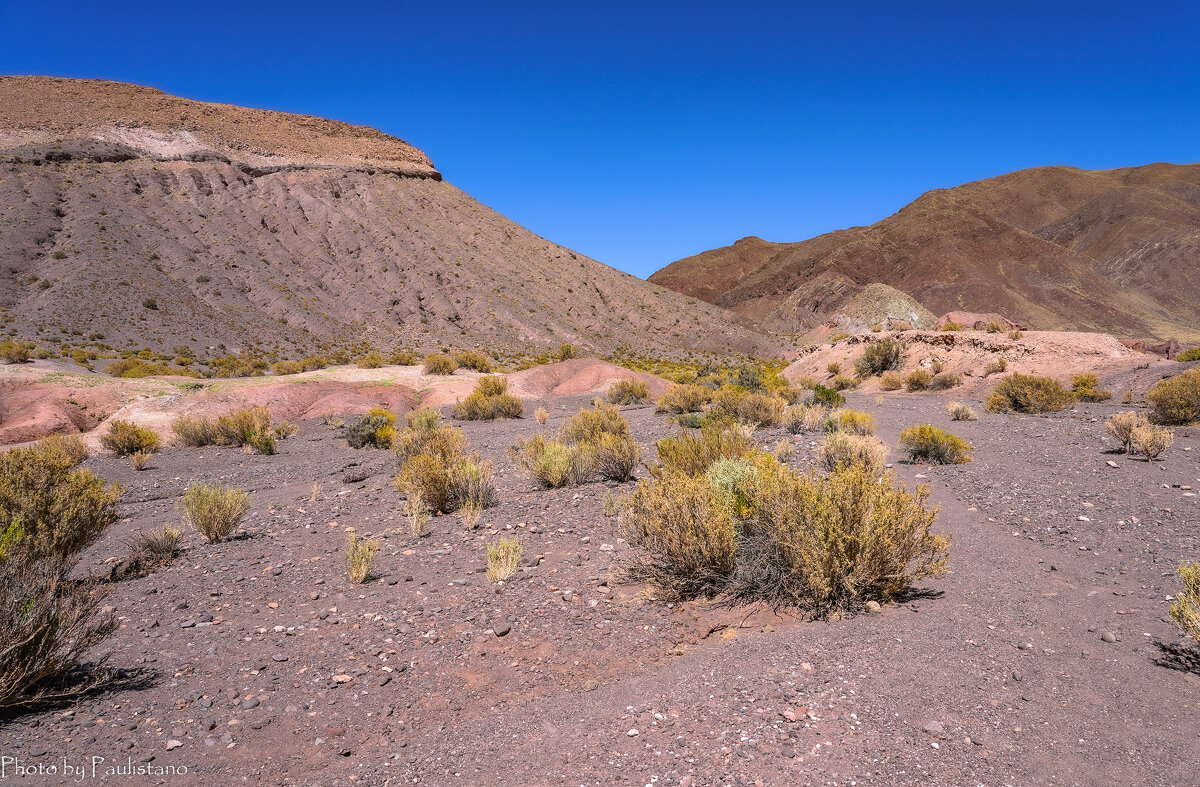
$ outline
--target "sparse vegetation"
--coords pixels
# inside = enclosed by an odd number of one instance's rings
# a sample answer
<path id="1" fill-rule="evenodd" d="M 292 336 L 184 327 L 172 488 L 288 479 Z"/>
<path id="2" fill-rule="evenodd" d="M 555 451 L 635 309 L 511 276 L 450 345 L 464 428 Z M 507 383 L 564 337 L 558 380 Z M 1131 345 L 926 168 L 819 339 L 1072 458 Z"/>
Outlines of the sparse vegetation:
<path id="1" fill-rule="evenodd" d="M 916 369 L 909 373 L 905 378 L 904 383 L 906 391 L 911 392 L 916 392 L 928 389 L 933 378 L 929 373 L 923 369 Z"/>
<path id="2" fill-rule="evenodd" d="M 275 453 L 275 438 L 284 439 L 293 432 L 287 428 L 292 426 L 283 421 L 278 436 L 268 408 L 260 406 L 240 409 L 214 419 L 203 416 L 180 415 L 172 423 L 176 444 L 191 447 L 201 447 L 210 445 L 242 447 L 248 445 L 260 453 L 269 455 Z"/>
<path id="3" fill-rule="evenodd" d="M 172 563 L 179 554 L 183 535 L 181 530 L 168 526 L 164 526 L 153 530 L 139 532 L 126 542 L 129 552 L 124 560 L 113 566 L 109 576 L 110 580 L 115 580 L 147 575 Z"/>
<path id="4" fill-rule="evenodd" d="M 946 390 L 958 386 L 961 382 L 961 377 L 956 374 L 948 372 L 940 372 L 932 377 L 928 387 L 932 390 Z"/>
<path id="5" fill-rule="evenodd" d="M 544 426 L 547 423 L 549 415 L 548 411 L 543 407 L 539 406 L 535 411 L 534 415 L 537 423 Z"/>
<path id="6" fill-rule="evenodd" d="M 1176 355 L 1174 360 L 1182 363 L 1200 361 L 1200 346 L 1197 346 L 1184 350 Z"/>
<path id="7" fill-rule="evenodd" d="M 1200 368 L 1193 368 L 1173 377 L 1157 382 L 1147 394 L 1146 399 L 1151 409 L 1150 420 L 1156 423 L 1166 425 L 1183 425 L 1200 421 Z"/>
<path id="8" fill-rule="evenodd" d="M 616 381 L 610 386 L 605 395 L 606 400 L 611 403 L 621 405 L 639 404 L 649 401 L 650 393 L 648 386 L 642 380 L 622 379 Z"/>
<path id="9" fill-rule="evenodd" d="M 1170 446 L 1173 441 L 1174 436 L 1172 431 L 1163 427 L 1151 425 L 1138 425 L 1133 428 L 1130 437 L 1132 452 L 1144 456 L 1147 461 L 1152 461 Z"/>
<path id="10" fill-rule="evenodd" d="M 153 455 L 150 451 L 139 450 L 129 454 L 131 465 L 135 471 L 141 471 L 147 468 L 149 461 Z"/>
<path id="11" fill-rule="evenodd" d="M 844 432 L 856 435 L 874 435 L 875 425 L 874 415 L 867 412 L 847 409 L 832 411 L 822 425 L 825 432 Z"/>
<path id="12" fill-rule="evenodd" d="M 985 330 L 989 333 L 998 333 L 1006 331 L 1008 328 L 1008 323 L 1003 320 L 993 318 L 985 323 Z"/>
<path id="13" fill-rule="evenodd" d="M 904 386 L 904 379 L 898 373 L 892 372 L 884 372 L 880 378 L 880 386 L 883 391 L 893 391 L 898 390 Z"/>
<path id="14" fill-rule="evenodd" d="M 464 350 L 457 353 L 454 358 L 458 366 L 486 374 L 491 372 L 493 368 L 493 364 L 490 358 L 480 352 L 473 350 Z"/>
<path id="15" fill-rule="evenodd" d="M 1107 418 L 1106 425 L 1107 432 L 1121 442 L 1124 453 L 1133 453 L 1133 431 L 1140 427 L 1148 427 L 1150 423 L 1144 414 L 1131 411 L 1123 413 L 1116 413 Z"/>
<path id="16" fill-rule="evenodd" d="M 548 487 L 558 487 L 584 483 L 596 476 L 621 482 L 631 479 L 639 458 L 639 449 L 629 434 L 627 421 L 619 412 L 617 406 L 597 401 L 594 409 L 580 411 L 560 428 L 557 439 L 550 439 L 540 434 L 527 441 L 519 440 L 512 450 L 513 457 L 532 477 Z"/>
<path id="17" fill-rule="evenodd" d="M 739 386 L 726 385 L 714 393 L 709 415 L 718 418 L 726 417 L 758 427 L 769 427 L 778 423 L 787 404 L 782 397 L 748 391 Z"/>
<path id="18" fill-rule="evenodd" d="M 161 441 L 157 433 L 152 430 L 138 426 L 132 422 L 120 420 L 112 420 L 100 440 L 102 446 L 120 456 L 125 456 L 140 452 L 152 453 L 158 451 L 161 447 Z"/>
<path id="19" fill-rule="evenodd" d="M 1057 411 L 1064 409 L 1074 403 L 1074 395 L 1054 378 L 1014 373 L 1002 379 L 985 401 L 985 410 L 992 413 L 1003 413 L 1012 412 L 1033 414 Z"/>
<path id="20" fill-rule="evenodd" d="M 515 536 L 511 537 L 501 536 L 497 542 L 487 546 L 487 570 L 486 575 L 489 581 L 496 582 L 506 581 L 516 574 L 519 567 L 523 550 L 519 541 Z"/>
<path id="21" fill-rule="evenodd" d="M 347 427 L 346 432 L 347 441 L 350 447 L 357 449 L 368 447 L 381 448 L 391 448 L 397 436 L 396 424 L 397 418 L 396 414 L 384 408 L 376 407 L 359 417 L 357 421 Z"/>
<path id="22" fill-rule="evenodd" d="M 841 374 L 841 364 L 838 362 L 831 362 L 827 365 L 826 370 L 831 377 Z"/>
<path id="23" fill-rule="evenodd" d="M 649 467 L 652 475 L 659 476 L 673 472 L 695 475 L 705 472 L 713 463 L 723 459 L 736 459 L 745 457 L 751 449 L 750 433 L 744 428 L 727 420 L 716 420 L 706 424 L 699 430 L 684 431 L 675 436 L 661 439 L 656 444 L 660 464 Z"/>
<path id="24" fill-rule="evenodd" d="M 458 363 L 452 358 L 444 354 L 438 353 L 433 353 L 425 356 L 423 363 L 423 370 L 426 375 L 453 375 L 458 368 Z"/>
<path id="25" fill-rule="evenodd" d="M 179 505 L 184 522 L 211 543 L 219 542 L 231 534 L 249 509 L 250 495 L 243 490 L 219 485 L 192 484 L 186 490 Z"/>
<path id="26" fill-rule="evenodd" d="M 410 350 L 405 350 L 392 353 L 388 358 L 388 363 L 392 365 L 409 366 L 414 366 L 421 363 L 421 359 L 418 354 Z"/>
<path id="27" fill-rule="evenodd" d="M 836 431 L 826 435 L 818 451 L 818 459 L 825 469 L 831 472 L 850 465 L 860 465 L 870 476 L 877 477 L 882 475 L 888 452 L 887 446 L 873 436 Z"/>
<path id="28" fill-rule="evenodd" d="M 452 513 L 470 501 L 482 509 L 494 506 L 498 501 L 490 462 L 465 453 L 466 440 L 461 430 L 441 424 L 435 410 L 421 410 L 408 413 L 406 428 L 398 432 L 395 442 L 396 451 L 401 458 L 401 464 L 394 481 L 398 489 L 411 500 L 417 495 L 424 507 L 436 513 Z"/>
<path id="29" fill-rule="evenodd" d="M 939 329 L 944 332 L 958 332 L 963 330 L 962 326 L 958 323 L 953 321 L 948 321 Z"/>
<path id="30" fill-rule="evenodd" d="M 519 418 L 524 410 L 524 404 L 520 398 L 507 393 L 508 380 L 501 376 L 487 376 L 479 379 L 473 391 L 463 400 L 456 403 L 452 409 L 453 417 L 460 420 L 489 420 L 511 418 Z"/>
<path id="31" fill-rule="evenodd" d="M 796 404 L 786 408 L 781 419 L 781 424 L 792 434 L 798 434 L 806 432 L 812 432 L 821 430 L 826 419 L 828 411 L 825 407 L 818 405 L 810 405 Z"/>
<path id="32" fill-rule="evenodd" d="M 345 560 L 348 577 L 353 584 L 362 584 L 370 577 L 374 559 L 380 546 L 379 541 L 372 539 L 368 540 L 360 539 L 352 529 L 348 535 L 347 543 L 345 549 Z"/>
<path id="33" fill-rule="evenodd" d="M 969 462 L 971 446 L 960 438 L 940 428 L 929 425 L 916 425 L 903 430 L 900 435 L 900 445 L 913 461 L 925 461 L 937 464 L 956 464 Z"/>
<path id="34" fill-rule="evenodd" d="M 381 354 L 377 352 L 369 352 L 359 358 L 357 364 L 360 368 L 367 369 L 375 369 L 380 368 L 383 364 L 384 360 Z"/>
<path id="35" fill-rule="evenodd" d="M 1000 357 L 986 363 L 984 369 L 984 377 L 1005 372 L 1007 369 L 1007 363 L 1006 358 Z"/>
<path id="36" fill-rule="evenodd" d="M 8 340 L 0 342 L 0 356 L 7 364 L 20 364 L 29 362 L 31 356 L 32 348 L 23 342 Z"/>
<path id="37" fill-rule="evenodd" d="M 840 407 L 846 403 L 846 398 L 842 394 L 835 390 L 818 384 L 813 388 L 814 400 L 830 407 Z"/>

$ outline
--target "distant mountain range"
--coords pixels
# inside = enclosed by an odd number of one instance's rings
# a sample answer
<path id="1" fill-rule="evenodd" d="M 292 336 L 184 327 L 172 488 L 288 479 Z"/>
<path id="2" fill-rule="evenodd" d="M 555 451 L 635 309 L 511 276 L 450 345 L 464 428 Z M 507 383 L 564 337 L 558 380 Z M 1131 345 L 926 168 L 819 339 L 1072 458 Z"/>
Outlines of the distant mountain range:
<path id="1" fill-rule="evenodd" d="M 736 312 L 747 325 L 782 333 L 802 334 L 849 307 L 867 285 L 885 284 L 908 295 L 935 315 L 952 311 L 997 312 L 1033 328 L 1099 330 L 1125 337 L 1200 340 L 1200 165 L 1159 164 L 1092 172 L 1063 166 L 1030 169 L 924 194 L 893 215 L 869 226 L 844 229 L 800 242 L 776 243 L 753 237 L 671 263 L 649 277 L 650 281 Z"/>

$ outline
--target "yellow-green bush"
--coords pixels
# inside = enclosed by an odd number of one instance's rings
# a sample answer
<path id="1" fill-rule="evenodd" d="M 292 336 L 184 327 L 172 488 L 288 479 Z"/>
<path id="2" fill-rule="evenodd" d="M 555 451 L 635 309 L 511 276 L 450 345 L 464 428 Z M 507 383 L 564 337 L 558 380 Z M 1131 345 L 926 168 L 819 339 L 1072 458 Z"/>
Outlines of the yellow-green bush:
<path id="1" fill-rule="evenodd" d="M 1184 588 L 1176 595 L 1176 599 L 1169 609 L 1170 617 L 1187 635 L 1200 642 L 1200 562 L 1194 562 L 1180 565 L 1178 571 Z"/>
<path id="2" fill-rule="evenodd" d="M 132 454 L 139 451 L 156 452 L 161 448 L 161 441 L 157 433 L 152 430 L 138 426 L 132 422 L 120 420 L 111 420 L 106 432 L 101 437 L 100 441 L 102 446 L 120 456 Z"/>
<path id="3" fill-rule="evenodd" d="M 300 373 L 304 370 L 302 362 L 292 361 L 279 361 L 272 365 L 272 373 L 277 376 L 286 376 Z"/>
<path id="4" fill-rule="evenodd" d="M 847 409 L 831 411 L 823 423 L 823 428 L 826 432 L 841 431 L 858 435 L 873 435 L 875 430 L 875 422 L 873 414 L 861 411 Z"/>
<path id="5" fill-rule="evenodd" d="M 1200 421 L 1200 368 L 1193 368 L 1171 378 L 1158 382 L 1148 393 L 1146 398 L 1151 408 L 1150 419 L 1155 423 L 1169 425 L 1182 425 Z"/>
<path id="6" fill-rule="evenodd" d="M 482 353 L 474 350 L 464 350 L 457 353 L 454 357 L 454 359 L 460 367 L 483 373 L 490 373 L 493 368 L 493 364 L 490 358 Z"/>
<path id="7" fill-rule="evenodd" d="M 711 464 L 721 459 L 742 458 L 750 452 L 752 446 L 747 430 L 730 421 L 716 420 L 705 424 L 700 430 L 686 430 L 675 436 L 661 439 L 656 444 L 660 464 L 650 467 L 652 474 L 657 475 L 672 471 L 693 475 L 705 472 Z"/>
<path id="8" fill-rule="evenodd" d="M 709 412 L 713 417 L 720 418 L 726 417 L 758 427 L 768 427 L 776 425 L 781 419 L 787 403 L 782 397 L 762 393 L 750 392 L 738 386 L 725 386 L 715 392 Z"/>
<path id="9" fill-rule="evenodd" d="M 215 543 L 225 538 L 233 531 L 249 509 L 250 495 L 243 490 L 219 485 L 192 484 L 186 490 L 179 503 L 179 508 L 185 523 L 194 529 L 210 543 Z"/>
<path id="10" fill-rule="evenodd" d="M 456 403 L 452 409 L 453 417 L 460 420 L 486 420 L 519 418 L 525 409 L 521 398 L 507 393 L 508 380 L 501 376 L 487 376 L 479 379 L 474 390 L 463 400 Z"/>
<path id="11" fill-rule="evenodd" d="M 861 377 L 866 377 L 878 375 L 888 371 L 898 369 L 903 365 L 905 353 L 905 343 L 893 337 L 888 337 L 876 342 L 867 344 L 861 356 L 856 360 L 854 365 L 856 373 Z"/>
<path id="12" fill-rule="evenodd" d="M 1000 381 L 985 401 L 985 410 L 992 413 L 1014 412 L 1032 414 L 1057 411 L 1064 409 L 1075 402 L 1074 395 L 1058 381 L 1052 378 L 1018 373 L 1013 373 Z"/>
<path id="13" fill-rule="evenodd" d="M 397 488 L 411 498 L 419 498 L 432 512 L 451 513 L 466 504 L 472 504 L 480 509 L 492 507 L 498 502 L 490 461 L 481 461 L 478 455 L 465 455 L 465 437 L 459 429 L 438 424 L 435 412 L 431 418 L 430 411 L 417 411 L 409 414 L 406 428 L 398 432 L 395 443 L 402 462 L 395 480 Z"/>
<path id="14" fill-rule="evenodd" d="M 640 380 L 621 379 L 616 381 L 610 386 L 605 395 L 606 400 L 611 403 L 621 405 L 637 404 L 647 402 L 650 397 L 650 392 L 646 383 Z"/>
<path id="15" fill-rule="evenodd" d="M 396 414 L 382 407 L 373 407 L 346 428 L 346 438 L 351 448 L 360 449 L 365 447 L 388 448 L 392 446 L 397 436 L 396 422 L 397 418 Z"/>
<path id="16" fill-rule="evenodd" d="M 779 423 L 792 434 L 817 431 L 822 429 L 828 413 L 828 409 L 821 405 L 813 405 L 795 404 L 786 408 Z"/>
<path id="17" fill-rule="evenodd" d="M 270 412 L 266 407 L 257 406 L 239 409 L 215 419 L 203 416 L 179 416 L 172 423 L 176 444 L 191 447 L 201 447 L 209 445 L 228 446 L 239 446 L 249 445 L 260 453 L 275 454 L 275 433 Z"/>
<path id="18" fill-rule="evenodd" d="M 0 345 L 0 357 L 9 364 L 20 364 L 28 362 L 31 356 L 32 346 L 22 342 L 9 340 L 4 340 Z"/>
<path id="19" fill-rule="evenodd" d="M 827 471 L 834 471 L 844 466 L 855 464 L 862 466 L 870 474 L 877 477 L 882 474 L 889 448 L 874 436 L 835 431 L 826 435 L 818 452 L 818 460 Z"/>
<path id="20" fill-rule="evenodd" d="M 956 464 L 970 461 L 969 451 L 973 448 L 960 438 L 940 428 L 929 425 L 915 425 L 900 432 L 900 444 L 913 461 L 926 461 L 938 464 Z"/>
<path id="21" fill-rule="evenodd" d="M 438 353 L 432 353 L 425 356 L 423 363 L 423 370 L 426 375 L 453 375 L 458 368 L 458 363 L 452 358 L 444 354 Z"/>
<path id="22" fill-rule="evenodd" d="M 961 383 L 961 376 L 948 372 L 940 372 L 933 376 L 929 383 L 928 387 L 932 390 L 946 390 L 955 387 Z"/>
<path id="23" fill-rule="evenodd" d="M 1112 398 L 1111 391 L 1100 389 L 1098 376 L 1092 373 L 1080 373 L 1073 375 L 1072 383 L 1072 391 L 1078 400 L 1086 402 L 1100 402 Z"/>
<path id="24" fill-rule="evenodd" d="M 923 369 L 916 369 L 909 373 L 904 380 L 904 386 L 907 392 L 916 392 L 928 389 L 933 378 L 929 373 Z"/>
<path id="25" fill-rule="evenodd" d="M 672 384 L 660 397 L 656 405 L 656 412 L 678 414 L 700 411 L 712 398 L 712 390 L 702 386 L 689 384 Z"/>
<path id="26" fill-rule="evenodd" d="M 413 366 L 420 364 L 421 360 L 420 356 L 416 353 L 410 350 L 405 350 L 392 353 L 388 359 L 388 363 L 392 365 Z"/>
<path id="27" fill-rule="evenodd" d="M 883 391 L 891 391 L 898 390 L 904 386 L 904 378 L 896 372 L 884 372 L 880 378 L 880 386 Z"/>
<path id="28" fill-rule="evenodd" d="M 357 361 L 357 365 L 361 368 L 366 369 L 375 369 L 380 368 L 383 364 L 384 360 L 381 354 L 377 352 L 369 352 L 360 357 Z"/>
<path id="29" fill-rule="evenodd" d="M 550 488 L 585 483 L 597 475 L 609 480 L 626 481 L 632 477 L 640 455 L 639 449 L 629 434 L 628 423 L 615 405 L 597 401 L 594 409 L 580 411 L 560 428 L 557 439 L 549 439 L 540 434 L 527 441 L 519 441 L 512 449 L 513 458 L 523 466 L 532 477 Z"/>

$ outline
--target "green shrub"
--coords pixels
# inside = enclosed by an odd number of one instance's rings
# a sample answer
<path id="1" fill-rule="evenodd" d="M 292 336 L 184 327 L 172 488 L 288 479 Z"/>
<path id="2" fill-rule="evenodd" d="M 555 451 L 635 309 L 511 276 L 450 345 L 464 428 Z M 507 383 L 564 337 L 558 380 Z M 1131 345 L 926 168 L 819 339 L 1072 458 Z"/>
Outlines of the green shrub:
<path id="1" fill-rule="evenodd" d="M 304 370 L 302 362 L 294 361 L 280 361 L 272 365 L 272 373 L 277 376 L 286 376 L 300 373 Z"/>
<path id="2" fill-rule="evenodd" d="M 1147 401 L 1151 409 L 1150 420 L 1158 424 L 1173 425 L 1189 424 L 1200 420 L 1200 368 L 1193 368 L 1171 378 L 1159 381 L 1147 394 Z"/>
<path id="3" fill-rule="evenodd" d="M 649 401 L 650 395 L 649 389 L 644 381 L 633 379 L 622 379 L 616 381 L 610 386 L 605 395 L 606 400 L 611 403 L 621 405 L 639 404 Z"/>
<path id="4" fill-rule="evenodd" d="M 520 398 L 507 393 L 507 379 L 500 376 L 487 376 L 479 379 L 474 390 L 463 400 L 456 403 L 452 409 L 453 417 L 460 420 L 486 420 L 520 418 L 523 413 L 524 405 Z"/>
<path id="5" fill-rule="evenodd" d="M 778 423 L 786 406 L 785 400 L 780 397 L 761 393 L 749 392 L 739 386 L 724 386 L 714 394 L 709 413 L 716 418 L 728 417 L 741 422 L 763 427 L 770 427 Z"/>
<path id="6" fill-rule="evenodd" d="M 985 410 L 992 413 L 1015 412 L 1033 414 L 1063 410 L 1075 402 L 1074 396 L 1058 381 L 1052 378 L 1017 373 L 1013 373 L 1000 381 L 985 401 Z"/>
<path id="7" fill-rule="evenodd" d="M 932 390 L 946 390 L 955 387 L 961 383 L 961 376 L 948 372 L 940 372 L 932 377 L 928 387 Z"/>
<path id="8" fill-rule="evenodd" d="M 378 352 L 369 352 L 358 359 L 357 364 L 360 368 L 367 369 L 376 369 L 382 367 L 384 359 Z"/>
<path id="9" fill-rule="evenodd" d="M 661 396 L 656 405 L 656 412 L 677 414 L 700 411 L 706 403 L 712 399 L 712 391 L 702 386 L 689 384 L 672 384 Z"/>
<path id="10" fill-rule="evenodd" d="M 0 342 L 0 357 L 9 364 L 21 364 L 29 361 L 31 354 L 31 347 L 23 342 L 8 340 Z"/>
<path id="11" fill-rule="evenodd" d="M 751 451 L 751 443 L 746 430 L 729 421 L 718 420 L 707 423 L 698 431 L 685 431 L 675 436 L 661 439 L 656 444 L 660 464 L 650 468 L 652 474 L 659 475 L 669 472 L 680 472 L 690 475 L 696 475 L 705 472 L 710 465 L 721 459 L 737 459 L 745 457 Z"/>
<path id="12" fill-rule="evenodd" d="M 596 476 L 621 482 L 631 479 L 640 455 L 638 447 L 629 435 L 628 422 L 619 412 L 617 406 L 597 401 L 594 409 L 580 411 L 560 428 L 557 440 L 538 435 L 527 441 L 519 441 L 512 448 L 512 456 L 536 480 L 549 488 L 585 483 Z"/>
<path id="13" fill-rule="evenodd" d="M 842 394 L 835 390 L 818 384 L 813 388 L 814 396 L 814 401 L 822 403 L 830 407 L 840 407 L 846 403 L 846 399 Z"/>
<path id="14" fill-rule="evenodd" d="M 1189 362 L 1200 361 L 1200 346 L 1187 349 L 1177 354 L 1174 360 L 1178 362 Z"/>
<path id="15" fill-rule="evenodd" d="M 453 375 L 458 368 L 458 363 L 452 358 L 446 355 L 439 353 L 433 353 L 425 356 L 423 364 L 423 370 L 426 375 Z"/>
<path id="16" fill-rule="evenodd" d="M 421 360 L 420 356 L 416 353 L 410 350 L 396 351 L 388 357 L 388 363 L 392 365 L 413 366 L 420 364 Z"/>
<path id="17" fill-rule="evenodd" d="M 562 343 L 559 347 L 556 356 L 559 361 L 564 361 L 580 357 L 580 350 L 575 346 L 569 343 Z"/>
<path id="18" fill-rule="evenodd" d="M 880 375 L 887 371 L 898 369 L 903 365 L 905 353 L 905 343 L 890 336 L 879 341 L 868 344 L 863 353 L 854 363 L 856 373 L 861 377 Z"/>
<path id="19" fill-rule="evenodd" d="M 308 356 L 300 362 L 303 371 L 314 371 L 326 368 L 329 360 L 322 356 Z"/>
<path id="20" fill-rule="evenodd" d="M 269 410 L 261 405 L 237 410 L 214 419 L 202 416 L 179 415 L 172 423 L 176 444 L 191 447 L 201 447 L 210 445 L 227 446 L 250 446 L 261 454 L 275 454 L 276 429 L 273 425 Z"/>
<path id="21" fill-rule="evenodd" d="M 120 420 L 111 420 L 106 432 L 101 437 L 100 441 L 102 446 L 120 456 L 132 454 L 139 451 L 156 452 L 161 448 L 161 441 L 157 433 L 152 430 L 138 426 L 131 422 Z"/>
<path id="22" fill-rule="evenodd" d="M 216 543 L 227 537 L 233 531 L 249 509 L 250 495 L 243 490 L 217 485 L 191 484 L 186 490 L 179 503 L 180 512 L 185 523 L 196 531 L 210 543 Z"/>
<path id="23" fill-rule="evenodd" d="M 1098 376 L 1092 373 L 1080 373 L 1073 375 L 1072 383 L 1072 391 L 1079 401 L 1090 402 L 1100 402 L 1112 398 L 1112 392 L 1100 389 Z"/>
<path id="24" fill-rule="evenodd" d="M 468 503 L 484 510 L 497 504 L 498 498 L 489 461 L 481 461 L 478 455 L 465 455 L 465 436 L 455 427 L 439 425 L 427 409 L 408 414 L 407 427 L 396 435 L 396 451 L 403 459 L 394 482 L 398 489 L 411 499 L 419 499 L 424 506 L 436 513 L 452 513 Z"/>
<path id="25" fill-rule="evenodd" d="M 900 433 L 900 445 L 909 455 L 910 459 L 916 461 L 926 461 L 937 464 L 958 464 L 970 461 L 969 451 L 973 448 L 960 438 L 940 428 L 929 425 L 918 425 L 907 428 Z"/>

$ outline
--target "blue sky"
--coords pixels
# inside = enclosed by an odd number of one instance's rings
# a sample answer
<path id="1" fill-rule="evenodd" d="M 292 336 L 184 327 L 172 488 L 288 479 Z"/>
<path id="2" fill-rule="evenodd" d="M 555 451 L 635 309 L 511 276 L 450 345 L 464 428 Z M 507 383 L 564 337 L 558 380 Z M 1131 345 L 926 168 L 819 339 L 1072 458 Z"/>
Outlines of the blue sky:
<path id="1" fill-rule="evenodd" d="M 983 3 L 883 2 L 549 2 L 163 3 L 0 0 L 0 73 L 40 73 L 137 82 L 192 98 L 314 114 L 378 127 L 423 148 L 452 183 L 536 233 L 642 277 L 675 259 L 753 234 L 774 240 L 798 240 L 835 229 L 877 221 L 923 192 L 1017 169 L 1059 163 L 1091 168 L 1200 160 L 1200 3 L 1029 2 Z"/>

